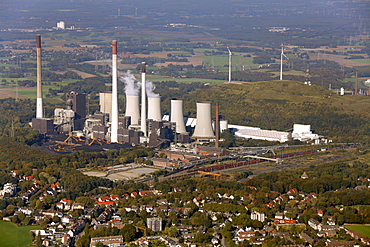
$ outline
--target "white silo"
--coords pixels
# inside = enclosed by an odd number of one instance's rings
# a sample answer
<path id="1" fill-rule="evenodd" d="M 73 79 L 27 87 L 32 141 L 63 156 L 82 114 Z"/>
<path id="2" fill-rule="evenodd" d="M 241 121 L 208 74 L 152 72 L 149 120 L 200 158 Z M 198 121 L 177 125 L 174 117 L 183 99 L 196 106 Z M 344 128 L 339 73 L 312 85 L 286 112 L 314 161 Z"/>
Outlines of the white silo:
<path id="1" fill-rule="evenodd" d="M 183 110 L 183 100 L 179 99 L 172 99 L 171 102 L 171 116 L 170 121 L 176 123 L 176 133 L 186 133 L 185 122 L 184 123 Z"/>
<path id="2" fill-rule="evenodd" d="M 151 119 L 156 121 L 160 121 L 161 119 L 161 114 L 160 101 L 160 97 L 148 97 L 148 119 Z"/>
<path id="3" fill-rule="evenodd" d="M 223 131 L 228 129 L 228 120 L 220 120 L 220 131 L 223 132 Z"/>
<path id="4" fill-rule="evenodd" d="M 193 138 L 195 138 L 199 140 L 210 139 L 216 138 L 215 137 L 212 127 L 211 108 L 211 102 L 197 102 L 197 121 L 193 136 Z"/>
<path id="5" fill-rule="evenodd" d="M 139 96 L 137 95 L 126 95 L 126 108 L 125 115 L 131 117 L 131 125 L 138 125 L 140 116 L 139 105 Z"/>

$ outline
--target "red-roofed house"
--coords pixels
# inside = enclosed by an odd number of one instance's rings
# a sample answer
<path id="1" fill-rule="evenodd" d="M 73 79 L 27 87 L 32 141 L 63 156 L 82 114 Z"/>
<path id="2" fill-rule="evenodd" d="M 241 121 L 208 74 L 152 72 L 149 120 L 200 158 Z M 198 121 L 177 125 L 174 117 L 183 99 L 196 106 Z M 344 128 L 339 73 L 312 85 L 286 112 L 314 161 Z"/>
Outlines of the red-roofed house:
<path id="1" fill-rule="evenodd" d="M 118 195 L 111 195 L 110 198 L 112 201 L 116 201 L 120 199 Z"/>
<path id="2" fill-rule="evenodd" d="M 139 191 L 139 195 L 142 196 L 146 195 L 147 194 L 151 192 L 148 190 L 142 190 L 144 191 Z"/>

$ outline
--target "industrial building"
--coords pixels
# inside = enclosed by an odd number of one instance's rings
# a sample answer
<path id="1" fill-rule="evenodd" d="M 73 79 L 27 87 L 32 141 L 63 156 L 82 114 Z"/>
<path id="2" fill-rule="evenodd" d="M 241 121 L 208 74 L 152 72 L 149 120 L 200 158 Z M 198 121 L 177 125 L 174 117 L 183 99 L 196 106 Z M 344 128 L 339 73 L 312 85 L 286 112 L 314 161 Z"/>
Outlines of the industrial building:
<path id="1" fill-rule="evenodd" d="M 285 142 L 291 140 L 291 133 L 272 130 L 262 130 L 261 128 L 236 125 L 229 125 L 229 127 L 235 135 L 236 136 L 241 138 L 262 140 L 273 141 Z"/>
<path id="2" fill-rule="evenodd" d="M 318 140 L 323 137 L 313 133 L 310 129 L 311 127 L 310 125 L 294 124 L 293 127 L 293 132 L 287 132 L 272 130 L 264 130 L 260 128 L 256 127 L 243 126 L 237 125 L 228 125 L 232 132 L 238 137 L 248 139 L 253 139 L 271 141 L 277 141 L 281 143 L 294 140 L 305 141 Z"/>

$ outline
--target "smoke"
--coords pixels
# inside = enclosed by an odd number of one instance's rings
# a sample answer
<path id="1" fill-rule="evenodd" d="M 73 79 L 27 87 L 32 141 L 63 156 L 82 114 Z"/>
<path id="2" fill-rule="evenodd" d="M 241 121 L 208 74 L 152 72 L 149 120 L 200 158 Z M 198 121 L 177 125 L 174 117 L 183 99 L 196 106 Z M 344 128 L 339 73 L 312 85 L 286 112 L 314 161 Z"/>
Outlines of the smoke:
<path id="1" fill-rule="evenodd" d="M 148 97 L 159 97 L 159 94 L 157 94 L 153 92 L 155 89 L 155 85 L 150 81 L 146 81 L 146 93 Z"/>
<path id="2" fill-rule="evenodd" d="M 125 94 L 128 95 L 139 95 L 139 90 L 141 87 L 141 85 L 142 83 L 136 79 L 136 77 L 132 74 L 130 70 L 128 70 L 124 76 L 119 77 L 119 80 L 123 82 L 125 85 Z M 159 97 L 159 94 L 154 93 L 155 87 L 155 85 L 150 81 L 146 81 L 146 91 L 147 97 Z"/>
<path id="3" fill-rule="evenodd" d="M 122 77 L 118 78 L 121 80 L 119 81 L 123 81 L 125 85 L 125 94 L 128 95 L 138 95 L 139 93 L 140 84 L 136 79 L 136 78 L 133 74 L 132 75 L 130 70 L 128 70 L 126 74 Z"/>

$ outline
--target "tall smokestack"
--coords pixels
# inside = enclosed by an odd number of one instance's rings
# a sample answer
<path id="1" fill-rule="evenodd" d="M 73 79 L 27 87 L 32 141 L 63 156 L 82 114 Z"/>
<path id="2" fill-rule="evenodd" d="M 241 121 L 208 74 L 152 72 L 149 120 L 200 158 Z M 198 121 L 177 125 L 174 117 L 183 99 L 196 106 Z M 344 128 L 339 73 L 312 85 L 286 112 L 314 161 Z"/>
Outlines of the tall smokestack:
<path id="1" fill-rule="evenodd" d="M 144 62 L 142 62 L 142 89 L 141 112 L 141 130 L 144 134 L 144 136 L 147 136 L 146 117 L 146 77 L 145 79 L 146 73 L 146 63 Z"/>
<path id="2" fill-rule="evenodd" d="M 42 69 L 41 50 L 41 35 L 37 35 L 36 38 L 36 43 L 37 63 L 37 93 L 36 112 L 36 118 L 43 118 L 43 113 L 42 94 Z"/>
<path id="3" fill-rule="evenodd" d="M 216 127 L 215 125 L 216 129 L 215 127 L 216 131 L 216 135 L 215 146 L 217 149 L 219 146 L 219 137 L 220 133 L 219 128 L 220 128 L 219 119 L 219 104 L 220 103 L 216 102 Z"/>
<path id="4" fill-rule="evenodd" d="M 113 39 L 112 44 L 112 106 L 111 127 L 111 142 L 113 143 L 117 143 L 118 141 L 118 91 L 117 86 L 118 88 L 117 77 L 117 41 Z"/>
<path id="5" fill-rule="evenodd" d="M 199 139 L 210 139 L 215 138 L 212 127 L 211 108 L 211 102 L 197 102 L 197 119 L 196 126 L 194 132 L 193 137 Z"/>
<path id="6" fill-rule="evenodd" d="M 125 115 L 131 117 L 131 124 L 134 125 L 138 125 L 140 115 L 139 106 L 139 96 L 137 95 L 126 95 L 126 108 Z"/>
<path id="7" fill-rule="evenodd" d="M 176 133 L 186 133 L 186 131 L 183 114 L 183 100 L 179 99 L 172 99 L 171 102 L 171 110 L 170 121 L 176 123 Z"/>
<path id="8" fill-rule="evenodd" d="M 151 119 L 156 121 L 160 121 L 161 119 L 160 99 L 160 97 L 148 97 L 148 119 Z"/>
<path id="9" fill-rule="evenodd" d="M 356 76 L 355 89 L 355 93 L 353 94 L 358 95 L 359 91 L 358 90 L 358 70 L 356 70 Z"/>

